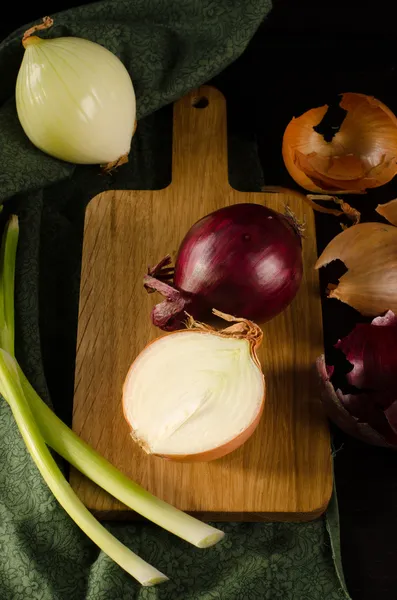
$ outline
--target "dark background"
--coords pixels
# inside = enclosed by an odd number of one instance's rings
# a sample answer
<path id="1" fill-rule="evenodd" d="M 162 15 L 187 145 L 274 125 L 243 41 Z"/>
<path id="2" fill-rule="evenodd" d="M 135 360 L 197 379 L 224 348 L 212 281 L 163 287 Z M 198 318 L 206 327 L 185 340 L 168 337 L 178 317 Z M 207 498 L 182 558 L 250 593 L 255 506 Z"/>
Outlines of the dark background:
<path id="1" fill-rule="evenodd" d="M 375 2 L 303 0 L 274 0 L 274 10 L 260 28 L 244 55 L 213 81 L 227 97 L 229 131 L 246 141 L 256 139 L 266 184 L 296 187 L 284 169 L 281 156 L 281 141 L 283 132 L 290 119 L 308 109 L 334 100 L 336 94 L 343 92 L 363 92 L 379 98 L 397 114 L 397 63 L 396 22 L 392 5 L 383 0 Z M 397 554 L 395 541 L 397 536 L 397 454 L 390 451 L 366 446 L 334 429 L 336 483 L 340 510 L 342 557 L 346 581 L 353 600 L 397 600 Z M 38 0 L 22 9 L 20 5 L 9 5 L 10 14 L 0 22 L 0 39 L 24 23 L 81 4 L 78 0 Z M 323 300 L 325 342 L 328 354 L 332 356 L 332 345 L 362 318 L 352 309 L 335 300 Z M 397 185 L 393 182 L 352 202 L 362 213 L 365 220 L 378 220 L 374 209 L 377 204 L 397 197 Z M 340 229 L 338 219 L 318 214 L 317 227 L 319 253 Z M 322 289 L 338 273 L 334 266 L 321 274 Z"/>

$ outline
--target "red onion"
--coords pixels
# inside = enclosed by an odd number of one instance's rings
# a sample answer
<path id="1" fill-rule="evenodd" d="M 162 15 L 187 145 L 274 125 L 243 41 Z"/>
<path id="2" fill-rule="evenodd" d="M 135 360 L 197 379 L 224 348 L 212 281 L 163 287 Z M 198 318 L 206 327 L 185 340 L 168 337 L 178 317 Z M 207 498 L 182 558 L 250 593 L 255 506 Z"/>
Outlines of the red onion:
<path id="1" fill-rule="evenodd" d="M 195 223 L 185 236 L 179 249 L 174 270 L 168 267 L 170 260 L 168 256 L 150 271 L 143 281 L 148 292 L 156 290 L 167 298 L 153 309 L 152 318 L 154 324 L 164 330 L 177 330 L 186 319 L 185 310 L 196 319 L 210 315 L 212 308 L 258 322 L 266 322 L 285 309 L 294 298 L 299 288 L 302 276 L 301 238 L 299 226 L 291 215 L 284 216 L 266 207 L 256 204 L 236 204 L 213 212 Z M 173 286 L 166 282 L 173 277 Z"/>
<path id="2" fill-rule="evenodd" d="M 317 361 L 317 366 L 324 388 L 323 403 L 330 419 L 334 421 L 342 430 L 369 443 L 377 445 L 397 448 L 397 318 L 390 310 L 385 316 L 374 319 L 371 324 L 358 324 L 350 334 L 338 342 L 335 347 L 342 351 L 350 364 L 348 373 L 344 373 L 342 366 L 327 366 L 323 355 Z"/>

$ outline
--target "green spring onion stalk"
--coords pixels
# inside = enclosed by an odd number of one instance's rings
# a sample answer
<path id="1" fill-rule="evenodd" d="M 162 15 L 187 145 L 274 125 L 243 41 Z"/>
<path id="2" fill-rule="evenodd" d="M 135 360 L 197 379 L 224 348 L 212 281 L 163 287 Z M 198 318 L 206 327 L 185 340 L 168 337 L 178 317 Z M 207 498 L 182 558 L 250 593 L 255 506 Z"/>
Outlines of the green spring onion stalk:
<path id="1" fill-rule="evenodd" d="M 13 215 L 7 225 L 3 238 L 1 255 L 0 292 L 0 337 L 2 348 L 0 348 L 0 392 L 9 404 L 22 437 L 31 456 L 45 481 L 55 497 L 69 515 L 94 543 L 132 576 L 145 586 L 157 584 L 168 579 L 165 575 L 136 555 L 103 527 L 88 510 L 74 492 L 57 465 L 48 448 L 27 401 L 20 379 L 17 362 L 14 357 L 14 290 L 15 262 L 18 237 L 18 219 Z"/>
<path id="2" fill-rule="evenodd" d="M 1 247 L 0 278 L 0 346 L 12 356 L 16 355 L 15 354 L 14 346 L 15 338 L 14 297 L 16 256 L 19 232 L 18 216 L 12 215 L 7 224 L 3 235 Z"/>
<path id="3" fill-rule="evenodd" d="M 60 470 L 50 452 L 35 421 L 21 386 L 15 360 L 4 350 L 0 349 L 0 391 L 9 404 L 16 422 L 29 452 L 46 483 L 58 501 L 68 514 L 93 542 L 125 570 L 143 585 L 147 586 L 156 584 L 168 579 L 165 575 L 136 555 L 103 527 L 87 509 L 74 492 Z"/>
<path id="4" fill-rule="evenodd" d="M 86 476 L 113 496 L 141 515 L 199 548 L 207 548 L 215 544 L 225 536 L 223 532 L 186 514 L 158 498 L 131 480 L 117 469 L 66 426 L 41 399 L 32 387 L 19 367 L 19 373 L 22 385 L 34 416 L 47 443 L 66 460 Z"/>
<path id="5" fill-rule="evenodd" d="M 93 541 L 119 564 L 145 585 L 150 585 L 165 580 L 165 576 L 128 550 L 101 526 L 79 500 L 63 477 L 45 444 L 50 446 L 77 469 L 123 503 L 150 520 L 198 547 L 205 548 L 217 543 L 224 536 L 223 532 L 197 520 L 157 498 L 130 480 L 68 428 L 46 405 L 33 388 L 15 359 L 14 350 L 15 327 L 14 320 L 14 287 L 16 254 L 19 230 L 17 217 L 12 216 L 6 227 L 3 237 L 0 270 L 0 382 L 0 390 L 10 405 L 26 444 L 41 473 L 55 496 L 61 504 Z"/>

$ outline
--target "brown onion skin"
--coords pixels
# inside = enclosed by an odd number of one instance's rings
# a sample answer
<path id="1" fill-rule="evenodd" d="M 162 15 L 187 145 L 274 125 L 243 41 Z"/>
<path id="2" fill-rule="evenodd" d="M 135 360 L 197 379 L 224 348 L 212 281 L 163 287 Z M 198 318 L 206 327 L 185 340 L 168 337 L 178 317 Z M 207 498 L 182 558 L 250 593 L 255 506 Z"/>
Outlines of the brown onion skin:
<path id="1" fill-rule="evenodd" d="M 226 313 L 243 316 L 248 319 L 261 323 L 269 320 L 284 310 L 294 298 L 300 286 L 303 271 L 301 241 L 300 236 L 286 217 L 262 205 L 242 203 L 223 208 L 208 215 L 193 225 L 181 243 L 175 265 L 174 284 L 176 288 L 186 295 L 192 295 L 195 299 L 190 311 L 195 317 L 210 311 L 213 306 Z"/>
<path id="2" fill-rule="evenodd" d="M 282 147 L 282 155 L 285 167 L 292 178 L 299 186 L 310 192 L 322 194 L 325 192 L 331 193 L 335 193 L 335 189 L 331 190 L 320 186 L 313 181 L 302 171 L 298 167 L 295 163 L 293 157 L 293 153 L 290 146 L 286 141 L 286 136 L 284 135 Z"/>
<path id="3" fill-rule="evenodd" d="M 176 462 L 209 462 L 223 457 L 242 446 L 253 434 L 259 423 L 264 409 L 266 394 L 266 385 L 264 379 L 264 394 L 257 414 L 251 423 L 239 434 L 234 438 L 223 444 L 207 451 L 195 454 L 177 455 L 158 454 L 149 452 L 145 444 L 136 437 L 135 431 L 128 419 L 126 408 L 126 383 L 129 379 L 129 375 L 141 353 L 157 341 L 158 338 L 149 343 L 136 358 L 129 369 L 123 387 L 122 404 L 124 417 L 130 428 L 132 436 L 135 442 L 139 444 L 149 455 Z M 188 329 L 164 333 L 168 335 L 192 332 Z M 255 345 L 252 350 L 254 354 L 253 359 L 259 364 L 255 351 Z M 197 334 L 208 335 L 209 333 L 205 331 L 196 331 Z"/>
<path id="4" fill-rule="evenodd" d="M 377 316 L 391 309 L 397 315 L 397 228 L 389 224 L 365 222 L 353 226 L 343 231 L 331 240 L 318 259 L 315 265 L 315 270 L 323 267 L 337 259 L 341 260 L 348 269 L 340 278 L 338 285 L 334 286 L 328 294 L 328 298 L 335 298 L 351 306 L 366 316 Z"/>
<path id="5" fill-rule="evenodd" d="M 298 117 L 291 120 L 283 135 L 283 156 L 285 165 L 290 174 L 297 183 L 309 191 L 327 193 L 363 193 L 370 188 L 376 188 L 389 182 L 397 174 L 397 164 L 395 159 L 397 151 L 397 119 L 388 107 L 374 97 L 358 93 L 342 93 L 339 105 L 346 113 L 342 123 L 330 141 L 326 141 L 322 134 L 317 133 L 315 128 L 321 123 L 328 110 L 328 105 L 310 109 Z"/>

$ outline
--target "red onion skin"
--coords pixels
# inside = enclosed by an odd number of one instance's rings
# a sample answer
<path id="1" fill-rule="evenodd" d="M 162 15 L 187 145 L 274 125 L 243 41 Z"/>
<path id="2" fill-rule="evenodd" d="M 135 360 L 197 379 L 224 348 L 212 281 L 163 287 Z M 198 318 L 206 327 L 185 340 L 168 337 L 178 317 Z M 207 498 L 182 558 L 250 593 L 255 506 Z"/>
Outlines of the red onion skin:
<path id="1" fill-rule="evenodd" d="M 351 400 L 353 399 L 348 395 L 344 395 L 340 389 L 335 389 L 330 379 L 331 375 L 326 363 L 323 355 L 317 359 L 316 364 L 322 387 L 322 400 L 323 406 L 328 417 L 332 421 L 342 430 L 348 434 L 369 444 L 395 449 L 397 449 L 397 435 L 393 433 L 393 429 L 387 426 L 386 415 L 383 415 L 383 421 L 379 432 L 374 423 L 368 423 L 369 417 L 368 412 L 364 417 L 364 414 L 356 415 L 348 411 L 352 409 Z M 367 398 L 363 399 L 366 403 Z"/>
<path id="2" fill-rule="evenodd" d="M 323 357 L 318 358 L 317 367 L 324 386 L 323 402 L 329 417 L 343 430 L 369 443 L 397 448 L 397 317 L 390 311 L 385 315 L 374 319 L 371 324 L 359 324 L 344 338 L 334 346 L 344 353 L 353 368 L 344 376 L 345 382 L 339 384 L 345 389 L 334 388 L 331 378 L 335 373 L 335 367 L 326 365 Z"/>
<path id="3" fill-rule="evenodd" d="M 374 390 L 385 394 L 392 393 L 397 400 L 397 325 L 380 327 L 372 324 L 363 323 L 357 325 L 350 334 L 338 342 L 335 346 L 344 353 L 347 359 L 354 367 L 346 376 L 348 383 L 358 388 Z"/>
<path id="4" fill-rule="evenodd" d="M 216 211 L 198 221 L 189 231 L 181 243 L 176 260 L 174 276 L 174 286 L 185 300 L 185 309 L 195 318 L 202 318 L 209 314 L 213 308 L 258 322 L 268 321 L 286 308 L 294 298 L 300 286 L 303 271 L 302 262 L 301 237 L 290 219 L 266 207 L 256 204 L 236 204 Z M 163 288 L 155 287 L 169 299 L 155 307 L 153 314 L 154 323 L 164 329 L 175 329 L 183 316 L 183 311 L 167 320 L 171 300 Z M 150 288 L 150 283 L 146 279 L 145 284 Z"/>

